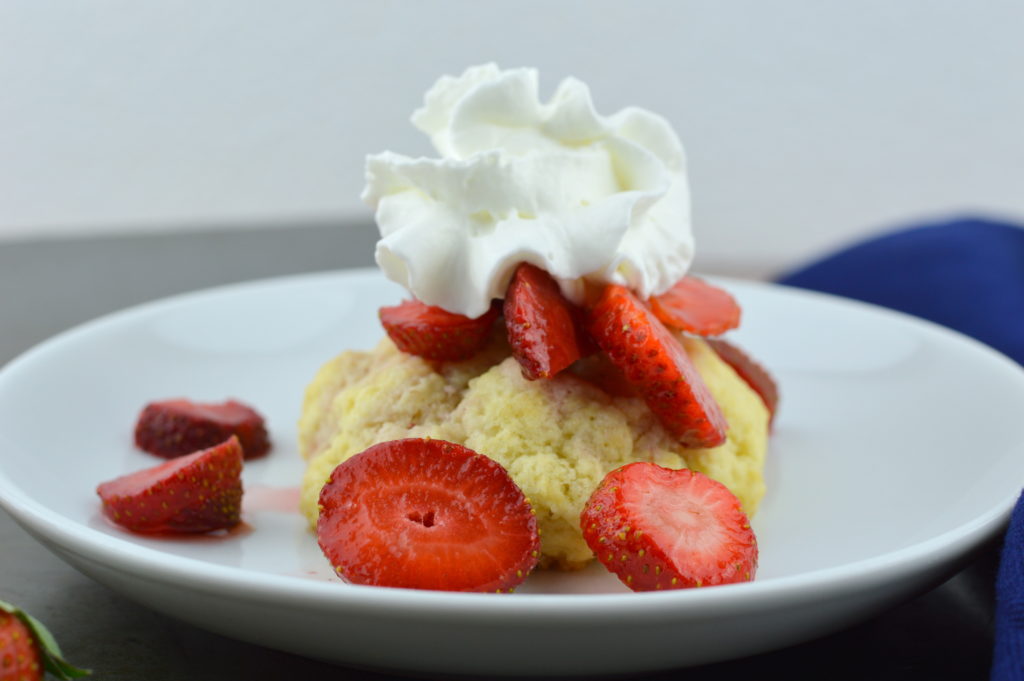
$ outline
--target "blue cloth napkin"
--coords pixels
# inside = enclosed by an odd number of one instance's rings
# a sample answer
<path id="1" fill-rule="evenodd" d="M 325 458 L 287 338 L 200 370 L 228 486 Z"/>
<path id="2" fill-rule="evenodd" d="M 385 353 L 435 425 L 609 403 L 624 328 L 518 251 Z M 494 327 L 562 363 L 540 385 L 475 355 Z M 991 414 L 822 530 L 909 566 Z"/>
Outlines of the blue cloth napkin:
<path id="1" fill-rule="evenodd" d="M 855 245 L 780 277 L 779 283 L 835 294 L 889 307 L 936 322 L 976 338 L 1024 365 L 1024 227 L 983 219 L 964 219 L 897 230 Z M 996 634 L 991 681 L 1024 680 L 1024 495 L 1015 507 L 1003 545 L 996 587 Z"/>
<path id="2" fill-rule="evenodd" d="M 1024 495 L 1016 504 L 1004 542 L 997 582 L 996 627 L 996 637 L 991 680 L 996 681 L 1018 681 L 1024 678 Z"/>

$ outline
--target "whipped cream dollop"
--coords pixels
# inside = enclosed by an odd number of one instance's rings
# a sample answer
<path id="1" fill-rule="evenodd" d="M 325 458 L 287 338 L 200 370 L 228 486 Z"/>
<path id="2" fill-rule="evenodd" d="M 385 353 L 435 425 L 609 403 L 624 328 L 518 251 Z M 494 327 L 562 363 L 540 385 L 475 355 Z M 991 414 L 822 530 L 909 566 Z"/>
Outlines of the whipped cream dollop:
<path id="1" fill-rule="evenodd" d="M 580 303 L 585 282 L 624 284 L 644 298 L 663 292 L 686 274 L 694 252 L 684 148 L 667 120 L 644 109 L 629 107 L 607 117 L 596 113 L 587 85 L 573 77 L 563 80 L 547 104 L 539 100 L 537 70 L 524 68 L 507 70 L 488 64 L 469 68 L 459 77 L 442 76 L 425 96 L 424 106 L 413 113 L 412 124 L 428 135 L 441 158 L 413 158 L 388 151 L 367 157 L 364 201 L 374 208 L 381 237 L 376 248 L 376 261 L 388 278 L 406 287 L 419 301 L 474 318 L 487 311 L 493 298 L 501 298 L 518 263 L 527 261 L 550 272 L 570 299 Z"/>

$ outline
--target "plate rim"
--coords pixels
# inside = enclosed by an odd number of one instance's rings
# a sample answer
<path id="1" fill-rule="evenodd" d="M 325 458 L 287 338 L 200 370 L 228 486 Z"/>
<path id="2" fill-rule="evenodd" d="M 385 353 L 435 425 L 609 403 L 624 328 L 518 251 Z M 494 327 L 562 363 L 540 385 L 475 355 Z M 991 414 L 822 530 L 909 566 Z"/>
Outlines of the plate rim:
<path id="1" fill-rule="evenodd" d="M 710 603 L 719 608 L 745 609 L 803 598 L 818 598 L 814 587 L 829 586 L 837 592 L 854 591 L 876 581 L 888 581 L 895 574 L 908 574 L 941 564 L 980 546 L 1005 524 L 1020 493 L 1012 493 L 989 507 L 988 511 L 942 533 L 878 555 L 808 572 L 707 589 L 678 590 L 650 593 L 557 594 L 525 593 L 514 596 L 379 588 L 257 572 L 240 567 L 218 565 L 140 545 L 103 532 L 53 511 L 27 494 L 8 475 L 0 463 L 0 505 L 33 536 L 47 545 L 51 540 L 61 548 L 114 569 L 170 583 L 188 585 L 251 598 L 324 607 L 330 610 L 357 608 L 464 617 L 490 618 L 496 615 L 514 619 L 544 615 L 570 622 L 594 614 L 649 618 L 660 613 L 675 620 L 682 609 L 699 612 Z M 370 277 L 384 279 L 376 268 L 364 267 L 261 278 L 183 292 L 120 309 L 68 328 L 27 349 L 0 368 L 0 390 L 8 376 L 27 369 L 38 359 L 96 328 L 114 324 L 126 318 L 152 314 L 193 299 L 263 287 Z M 966 335 L 933 322 L 873 304 L 791 286 L 725 277 L 707 276 L 725 285 L 772 291 L 865 310 L 939 334 L 967 346 L 991 360 L 1004 363 L 1024 380 L 1024 369 L 1002 353 Z"/>

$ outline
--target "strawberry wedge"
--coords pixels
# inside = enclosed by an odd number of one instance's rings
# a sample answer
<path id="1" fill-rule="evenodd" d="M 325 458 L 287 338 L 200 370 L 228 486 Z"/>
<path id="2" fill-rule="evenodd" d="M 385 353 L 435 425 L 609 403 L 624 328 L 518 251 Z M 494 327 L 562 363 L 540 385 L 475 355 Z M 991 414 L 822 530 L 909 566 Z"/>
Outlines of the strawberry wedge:
<path id="1" fill-rule="evenodd" d="M 495 306 L 477 319 L 449 312 L 436 306 L 430 306 L 416 300 L 407 300 L 398 305 L 379 308 L 379 319 L 394 344 L 403 352 L 436 361 L 459 361 L 469 359 L 486 345 L 493 324 L 499 313 Z"/>
<path id="2" fill-rule="evenodd" d="M 546 271 L 524 262 L 516 270 L 508 288 L 504 304 L 504 314 L 508 337 L 513 355 L 521 366 L 523 374 L 528 380 L 551 378 L 580 358 L 581 354 L 577 338 L 575 308 L 562 294 L 556 281 Z"/>
<path id="3" fill-rule="evenodd" d="M 227 441 L 214 447 L 176 458 L 156 466 L 125 475 L 99 485 L 97 491 L 102 501 L 104 514 L 115 523 L 129 530 L 144 533 L 204 533 L 233 527 L 240 523 L 240 508 L 243 491 L 241 477 L 243 462 L 242 450 L 237 437 L 233 436 Z"/>
<path id="4" fill-rule="evenodd" d="M 172 399 L 147 404 L 138 417 L 134 434 L 136 446 L 149 453 L 165 458 L 179 457 L 220 444 L 234 435 L 238 437 L 245 459 L 260 458 L 270 450 L 270 443 L 264 419 L 254 408 L 232 399 L 222 403 L 199 403 L 184 399 Z"/>
<path id="5" fill-rule="evenodd" d="M 609 285 L 604 289 L 600 298 L 590 311 L 588 328 L 593 338 L 643 399 L 665 428 L 687 447 L 706 448 L 724 444 L 728 425 L 720 408 L 680 343 L 638 298 L 623 286 Z"/>

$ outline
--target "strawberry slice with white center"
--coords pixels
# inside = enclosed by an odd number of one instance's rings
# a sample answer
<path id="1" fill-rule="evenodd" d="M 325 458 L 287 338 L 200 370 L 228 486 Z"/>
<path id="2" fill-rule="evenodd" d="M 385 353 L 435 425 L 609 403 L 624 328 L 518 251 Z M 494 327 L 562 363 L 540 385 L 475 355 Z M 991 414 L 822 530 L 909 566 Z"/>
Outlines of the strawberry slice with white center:
<path id="1" fill-rule="evenodd" d="M 610 472 L 591 496 L 581 515 L 581 526 L 585 540 L 600 562 L 634 591 L 643 591 L 708 586 L 748 581 L 755 577 L 758 555 L 756 539 L 739 501 L 725 486 L 700 473 L 688 469 L 672 470 L 647 462 L 635 462 Z"/>
<path id="2" fill-rule="evenodd" d="M 536 565 L 541 547 L 532 506 L 500 464 L 463 446 L 437 439 L 405 439 L 377 444 L 337 466 L 321 492 L 317 533 L 320 547 L 341 578 L 356 584 L 435 590 L 493 592 L 507 592 L 522 582 Z"/>

